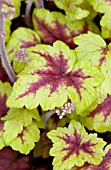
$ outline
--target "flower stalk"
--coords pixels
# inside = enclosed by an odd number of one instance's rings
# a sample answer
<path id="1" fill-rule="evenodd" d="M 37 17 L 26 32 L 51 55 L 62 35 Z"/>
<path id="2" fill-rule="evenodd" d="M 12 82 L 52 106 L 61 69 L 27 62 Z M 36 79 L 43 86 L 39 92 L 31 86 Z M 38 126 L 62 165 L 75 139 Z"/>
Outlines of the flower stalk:
<path id="1" fill-rule="evenodd" d="M 3 5 L 1 1 L 0 4 L 0 51 L 2 63 L 7 74 L 11 82 L 14 83 L 16 80 L 16 75 L 8 59 L 7 52 L 6 54 L 5 41 L 5 36 L 4 27 L 4 23 L 2 9 L 2 5 Z"/>

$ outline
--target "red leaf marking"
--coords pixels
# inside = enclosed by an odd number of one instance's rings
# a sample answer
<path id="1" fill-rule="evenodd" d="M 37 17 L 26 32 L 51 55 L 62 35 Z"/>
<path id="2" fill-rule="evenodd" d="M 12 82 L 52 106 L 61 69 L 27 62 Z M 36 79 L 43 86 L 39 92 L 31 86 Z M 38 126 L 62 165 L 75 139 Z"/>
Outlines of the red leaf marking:
<path id="1" fill-rule="evenodd" d="M 0 132 L 3 132 L 4 130 L 4 121 L 0 120 Z"/>
<path id="2" fill-rule="evenodd" d="M 66 43 L 69 47 L 73 49 L 73 48 L 77 47 L 76 46 L 73 41 L 73 38 L 78 35 L 84 33 L 86 33 L 88 30 L 88 25 L 86 22 L 81 30 L 79 30 L 73 31 L 68 28 L 66 24 L 63 24 L 61 23 L 57 20 L 53 21 L 52 24 L 53 25 L 55 26 L 53 27 L 49 26 L 44 20 L 40 19 L 35 16 L 34 17 L 37 24 L 38 29 L 42 37 L 43 41 L 47 43 L 48 44 L 53 44 L 56 40 L 60 40 Z M 68 31 L 68 35 L 67 33 Z"/>
<path id="3" fill-rule="evenodd" d="M 82 143 L 81 139 L 81 135 L 79 135 L 76 129 L 74 129 L 74 133 L 73 136 L 69 136 L 67 133 L 65 136 L 58 136 L 58 137 L 66 142 L 67 146 L 68 147 L 62 147 L 64 148 L 60 151 L 67 151 L 67 154 L 63 157 L 62 161 L 64 161 L 70 157 L 71 155 L 76 154 L 78 158 L 78 154 L 79 155 L 81 150 L 86 153 L 91 154 L 93 156 L 94 151 L 92 150 L 93 148 L 96 144 L 90 142 L 92 141 L 89 140 L 84 143 Z"/>
<path id="4" fill-rule="evenodd" d="M 101 50 L 101 55 L 102 55 L 99 61 L 99 66 L 98 64 L 99 68 L 105 61 L 106 63 L 106 57 L 105 57 L 108 51 L 108 48 L 106 47 L 102 47 Z"/>
<path id="5" fill-rule="evenodd" d="M 111 4 L 110 5 L 111 2 L 111 0 L 105 0 L 105 2 L 110 2 L 109 4 L 110 6 Z"/>
<path id="6" fill-rule="evenodd" d="M 40 42 L 33 33 L 33 41 L 31 38 L 31 41 L 27 41 L 20 39 L 18 40 L 22 43 L 20 47 L 21 48 L 27 48 L 33 46 L 34 46 L 40 43 Z"/>
<path id="7" fill-rule="evenodd" d="M 22 138 L 26 135 L 24 135 L 24 131 L 28 131 L 29 130 L 25 127 L 23 127 L 23 131 L 17 136 L 21 139 L 23 145 L 25 142 L 26 141 Z"/>
<path id="8" fill-rule="evenodd" d="M 100 104 L 98 105 L 96 109 L 91 112 L 88 116 L 88 117 L 92 118 L 96 115 L 101 113 L 102 111 L 104 118 L 104 123 L 106 121 L 108 116 L 111 115 L 111 97 L 109 94 L 106 99 Z"/>
<path id="9" fill-rule="evenodd" d="M 6 105 L 7 95 L 6 94 L 2 95 L 0 93 L 0 118 L 6 115 L 9 109 Z"/>
<path id="10" fill-rule="evenodd" d="M 87 169 L 94 170 L 111 170 L 111 149 L 110 149 L 103 159 L 104 160 L 100 163 L 102 164 L 97 165 L 93 165 L 88 163 L 86 163 L 81 167 L 77 167 L 76 170 L 84 170 L 82 169 L 87 170 Z"/>
<path id="11" fill-rule="evenodd" d="M 73 72 L 66 73 L 66 72 L 68 68 L 67 59 L 66 60 L 61 52 L 59 58 L 57 58 L 53 56 L 53 58 L 49 55 L 51 54 L 45 53 L 43 54 L 39 52 L 36 52 L 46 59 L 46 64 L 45 69 L 39 70 L 36 71 L 31 74 L 34 75 L 36 74 L 40 76 L 39 80 L 33 83 L 29 83 L 30 87 L 22 94 L 17 98 L 16 99 L 16 100 L 30 94 L 31 93 L 35 95 L 39 89 L 45 86 L 46 87 L 50 85 L 50 94 L 55 93 L 53 92 L 58 92 L 59 85 L 60 86 L 66 85 L 64 86 L 67 88 L 69 86 L 76 88 L 77 92 L 80 96 L 80 100 L 81 98 L 80 88 L 85 88 L 82 85 L 84 81 L 84 79 L 89 78 L 91 78 L 91 76 L 85 76 L 81 69 L 79 69 Z"/>

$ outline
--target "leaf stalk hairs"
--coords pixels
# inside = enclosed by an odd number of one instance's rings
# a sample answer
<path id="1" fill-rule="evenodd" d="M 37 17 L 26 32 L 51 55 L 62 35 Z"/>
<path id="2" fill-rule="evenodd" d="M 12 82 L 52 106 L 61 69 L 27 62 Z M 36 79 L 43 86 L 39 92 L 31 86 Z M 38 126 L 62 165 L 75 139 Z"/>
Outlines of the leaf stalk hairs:
<path id="1" fill-rule="evenodd" d="M 4 25 L 3 14 L 2 10 L 3 4 L 4 3 L 0 2 L 0 47 L 1 59 L 6 72 L 11 82 L 14 83 L 16 80 L 16 75 L 8 59 L 8 57 L 6 51 L 5 45 L 5 41 L 4 38 L 5 40 Z"/>

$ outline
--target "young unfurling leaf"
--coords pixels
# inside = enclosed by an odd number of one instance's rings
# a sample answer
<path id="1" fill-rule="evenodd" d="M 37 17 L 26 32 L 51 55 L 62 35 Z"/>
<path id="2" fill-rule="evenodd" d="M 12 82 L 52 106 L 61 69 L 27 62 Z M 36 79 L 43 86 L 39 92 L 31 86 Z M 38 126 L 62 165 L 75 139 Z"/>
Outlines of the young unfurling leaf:
<path id="1" fill-rule="evenodd" d="M 102 74 L 99 71 L 97 67 L 92 67 L 90 61 L 86 61 L 84 60 L 76 63 L 76 57 L 74 51 L 69 49 L 67 45 L 60 41 L 56 41 L 53 45 L 53 47 L 48 45 L 38 45 L 29 49 L 28 52 L 33 57 L 32 61 L 28 63 L 24 70 L 20 73 L 17 81 L 14 85 L 13 91 L 10 97 L 7 102 L 7 105 L 11 107 L 15 107 L 19 108 L 25 106 L 29 109 L 35 108 L 40 104 L 43 110 L 50 110 L 56 107 L 61 107 L 65 103 L 66 103 L 69 98 L 72 102 L 76 104 L 76 111 L 80 114 L 89 106 L 96 100 L 96 92 L 94 88 L 102 82 L 103 78 Z"/>
<path id="2" fill-rule="evenodd" d="M 101 139 L 97 137 L 97 134 L 88 134 L 85 130 L 83 126 L 78 122 L 74 121 L 72 121 L 69 125 L 67 129 L 66 127 L 62 128 L 58 127 L 57 130 L 53 130 L 47 133 L 48 137 L 52 140 L 53 144 L 53 146 L 50 151 L 50 155 L 53 156 L 54 156 L 53 164 L 54 168 L 54 170 L 69 170 L 74 166 L 80 166 L 84 165 L 85 162 L 96 165 L 100 164 L 103 158 L 102 158 L 104 155 L 103 147 L 105 146 L 106 142 Z"/>

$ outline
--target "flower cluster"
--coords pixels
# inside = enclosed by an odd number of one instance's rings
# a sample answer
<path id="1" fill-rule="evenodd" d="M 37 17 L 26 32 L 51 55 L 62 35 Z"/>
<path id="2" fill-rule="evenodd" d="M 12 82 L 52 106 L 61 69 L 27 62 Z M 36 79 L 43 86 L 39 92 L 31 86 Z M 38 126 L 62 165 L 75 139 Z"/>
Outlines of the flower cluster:
<path id="1" fill-rule="evenodd" d="M 23 61 L 28 62 L 30 61 L 30 58 L 28 57 L 28 53 L 25 48 L 21 48 L 17 50 L 15 55 L 16 55 L 15 61 L 16 60 L 17 60 L 21 62 Z"/>
<path id="2" fill-rule="evenodd" d="M 63 104 L 65 105 L 60 108 L 57 108 L 55 112 L 59 117 L 59 119 L 60 119 L 64 118 L 62 117 L 65 116 L 66 112 L 67 113 L 71 114 L 73 110 L 74 111 L 76 109 L 76 105 L 73 103 L 69 102 L 65 104 Z"/>

